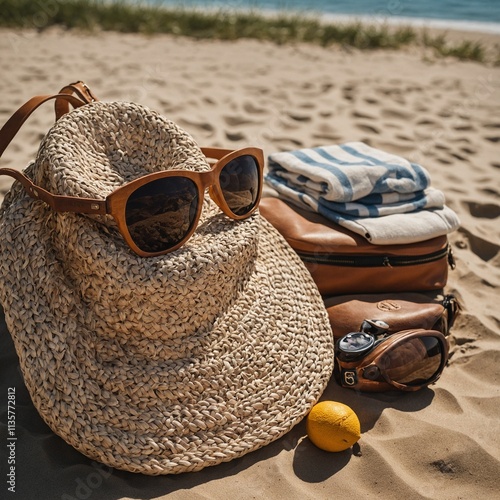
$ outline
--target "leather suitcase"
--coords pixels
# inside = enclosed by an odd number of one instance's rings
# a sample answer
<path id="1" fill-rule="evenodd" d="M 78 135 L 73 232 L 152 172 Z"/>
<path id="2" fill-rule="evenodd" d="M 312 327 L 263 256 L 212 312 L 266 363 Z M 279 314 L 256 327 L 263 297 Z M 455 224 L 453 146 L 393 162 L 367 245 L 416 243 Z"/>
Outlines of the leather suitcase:
<path id="1" fill-rule="evenodd" d="M 260 212 L 284 237 L 301 258 L 310 272 L 323 296 L 365 293 L 427 291 L 441 289 L 446 285 L 449 267 L 454 268 L 453 256 L 446 235 L 416 243 L 400 245 L 373 245 L 362 237 L 330 221 L 318 214 L 302 210 L 289 204 L 278 198 L 266 197 L 260 201 Z"/>

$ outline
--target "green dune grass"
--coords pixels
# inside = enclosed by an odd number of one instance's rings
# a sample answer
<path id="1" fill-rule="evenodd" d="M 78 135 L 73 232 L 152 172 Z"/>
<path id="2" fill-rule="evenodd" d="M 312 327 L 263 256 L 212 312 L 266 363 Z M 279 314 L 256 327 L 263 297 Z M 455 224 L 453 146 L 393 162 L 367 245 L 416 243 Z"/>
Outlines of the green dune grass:
<path id="1" fill-rule="evenodd" d="M 449 56 L 464 60 L 488 62 L 485 47 L 479 42 L 465 40 L 452 44 L 443 35 L 435 36 L 406 27 L 396 28 L 381 24 L 372 25 L 355 22 L 348 24 L 341 23 L 335 24 L 322 22 L 318 17 L 283 11 L 273 15 L 266 15 L 258 11 L 208 10 L 185 9 L 181 7 L 168 8 L 142 3 L 118 0 L 0 0 L 0 26 L 14 28 L 32 28 L 42 30 L 55 25 L 73 29 L 88 31 L 98 30 L 148 34 L 165 33 L 203 39 L 235 40 L 241 38 L 247 38 L 270 41 L 281 44 L 297 42 L 314 43 L 322 46 L 341 45 L 361 49 L 395 49 L 412 45 L 418 45 L 429 48 L 436 56 Z"/>

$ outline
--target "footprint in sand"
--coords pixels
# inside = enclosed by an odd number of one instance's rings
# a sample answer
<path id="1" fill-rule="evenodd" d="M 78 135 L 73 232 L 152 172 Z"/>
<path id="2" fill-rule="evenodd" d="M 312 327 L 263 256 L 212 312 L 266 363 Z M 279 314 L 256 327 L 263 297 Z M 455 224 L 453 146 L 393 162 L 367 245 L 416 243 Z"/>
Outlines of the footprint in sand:
<path id="1" fill-rule="evenodd" d="M 465 147 L 461 147 L 460 150 L 462 153 L 470 155 L 474 155 L 477 154 L 477 150 L 473 149 L 474 148 Z"/>
<path id="2" fill-rule="evenodd" d="M 373 147 L 377 147 L 373 142 L 372 138 L 368 137 L 364 136 L 366 137 L 361 136 L 359 140 L 359 141 L 368 145 L 369 146 Z"/>
<path id="3" fill-rule="evenodd" d="M 335 85 L 332 83 L 323 83 L 320 88 L 322 93 L 328 93 L 331 89 L 335 88 Z"/>
<path id="4" fill-rule="evenodd" d="M 438 124 L 437 122 L 431 119 L 425 118 L 416 122 L 416 125 L 419 126 L 437 126 Z"/>
<path id="5" fill-rule="evenodd" d="M 400 143 L 386 142 L 378 142 L 377 147 L 395 154 L 398 154 L 402 156 L 406 156 L 410 152 L 414 151 L 415 147 L 413 143 L 410 143 L 406 145 Z"/>
<path id="6" fill-rule="evenodd" d="M 264 107 L 260 106 L 257 105 L 251 102 L 245 102 L 243 105 L 243 110 L 248 113 L 251 114 L 260 114 L 267 113 L 268 109 Z"/>
<path id="7" fill-rule="evenodd" d="M 182 111 L 184 108 L 184 104 L 175 103 L 167 100 L 161 99 L 160 98 L 159 102 L 161 109 L 164 113 L 176 113 Z"/>
<path id="8" fill-rule="evenodd" d="M 476 235 L 475 235 L 462 226 L 457 230 L 468 240 L 471 251 L 484 261 L 488 262 L 495 257 L 496 257 L 500 249 L 499 245 L 495 244 Z"/>
<path id="9" fill-rule="evenodd" d="M 313 97 L 318 97 L 328 93 L 332 88 L 335 88 L 335 85 L 332 83 L 318 83 L 304 82 L 297 91 L 304 96 Z"/>
<path id="10" fill-rule="evenodd" d="M 359 130 L 370 133 L 379 135 L 380 134 L 380 130 L 376 127 L 368 124 L 356 124 L 356 126 Z"/>
<path id="11" fill-rule="evenodd" d="M 312 134 L 312 138 L 322 141 L 323 142 L 317 146 L 322 146 L 326 143 L 336 144 L 342 141 L 343 137 L 344 136 L 332 134 L 323 134 L 319 133 L 321 134 Z"/>
<path id="12" fill-rule="evenodd" d="M 421 103 L 418 103 L 414 105 L 414 109 L 417 113 L 418 114 L 422 114 L 427 113 L 429 112 L 429 108 Z"/>
<path id="13" fill-rule="evenodd" d="M 482 127 L 489 129 L 500 129 L 500 123 L 486 123 L 482 125 L 484 126 Z"/>
<path id="14" fill-rule="evenodd" d="M 181 118 L 179 120 L 179 124 L 186 127 L 189 131 L 194 129 L 202 133 L 207 137 L 212 135 L 215 131 L 215 127 L 210 123 L 200 119 L 194 119 L 196 118 L 191 119 Z"/>
<path id="15" fill-rule="evenodd" d="M 243 87 L 245 91 L 248 95 L 255 95 L 261 98 L 261 97 L 269 94 L 271 90 L 271 88 L 263 86 L 253 85 L 246 85 L 248 86 L 243 86 Z"/>
<path id="16" fill-rule="evenodd" d="M 437 158 L 436 161 L 443 165 L 450 165 L 454 163 L 450 160 L 445 158 L 440 157 L 442 158 Z"/>
<path id="17" fill-rule="evenodd" d="M 380 89 L 379 92 L 391 99 L 395 104 L 405 106 L 406 102 L 404 97 L 399 89 Z"/>
<path id="18" fill-rule="evenodd" d="M 367 119 L 370 120 L 375 120 L 378 118 L 375 116 L 361 111 L 355 110 L 351 113 L 351 114 L 353 118 Z"/>
<path id="19" fill-rule="evenodd" d="M 500 206 L 496 204 L 490 203 L 482 203 L 471 201 L 464 201 L 463 204 L 469 211 L 472 216 L 479 218 L 494 219 L 500 216 Z"/>
<path id="20" fill-rule="evenodd" d="M 276 146 L 279 150 L 286 151 L 297 149 L 304 147 L 304 145 L 302 141 L 288 137 L 276 137 L 271 140 Z M 308 147 L 314 147 L 314 145 L 308 145 Z"/>
<path id="21" fill-rule="evenodd" d="M 458 154 L 459 153 L 453 152 L 448 152 L 449 156 L 460 161 L 468 161 L 468 159 L 466 156 Z"/>
<path id="22" fill-rule="evenodd" d="M 216 103 L 215 99 L 211 98 L 213 97 L 206 96 L 202 98 L 202 102 L 206 104 L 213 105 L 217 104 Z"/>
<path id="23" fill-rule="evenodd" d="M 450 138 L 450 142 L 457 143 L 465 143 L 470 144 L 471 142 L 471 140 L 469 138 L 461 136 L 455 138 L 451 137 Z"/>
<path id="24" fill-rule="evenodd" d="M 311 121 L 312 117 L 309 115 L 310 114 L 293 111 L 287 113 L 288 116 L 292 119 L 296 121 L 303 122 L 307 122 Z"/>
<path id="25" fill-rule="evenodd" d="M 398 134 L 394 137 L 397 139 L 406 142 L 412 142 L 413 144 L 414 139 L 408 136 L 402 134 Z M 413 145 L 412 146 L 413 148 Z"/>
<path id="26" fill-rule="evenodd" d="M 445 110 L 438 112 L 437 115 L 438 116 L 442 118 L 449 118 L 453 116 L 453 115 L 450 111 L 446 110 Z"/>
<path id="27" fill-rule="evenodd" d="M 382 109 L 381 113 L 384 118 L 398 119 L 402 120 L 407 121 L 411 120 L 413 117 L 413 113 L 404 111 L 404 110 L 399 109 L 385 108 L 386 109 Z"/>
<path id="28" fill-rule="evenodd" d="M 500 136 L 492 136 L 488 137 L 484 137 L 484 139 L 490 142 L 491 142 L 495 143 L 500 142 Z"/>
<path id="29" fill-rule="evenodd" d="M 354 99 L 356 90 L 356 86 L 352 85 L 347 85 L 342 88 L 342 98 L 348 101 L 352 101 Z"/>
<path id="30" fill-rule="evenodd" d="M 337 143 L 342 139 L 342 135 L 329 123 L 321 123 L 317 128 L 312 134 L 312 137 L 315 139 L 323 140 L 326 142 Z"/>
<path id="31" fill-rule="evenodd" d="M 464 131 L 471 132 L 475 130 L 475 129 L 473 126 L 464 124 L 465 125 L 457 125 L 453 127 L 454 130 L 459 131 Z"/>
<path id="32" fill-rule="evenodd" d="M 225 115 L 227 116 L 223 116 L 223 119 L 227 125 L 233 127 L 237 127 L 243 125 L 253 124 L 257 123 L 256 121 L 252 120 L 240 115 Z"/>
<path id="33" fill-rule="evenodd" d="M 485 188 L 479 191 L 484 194 L 486 196 L 500 197 L 500 195 L 499 191 L 493 188 Z M 485 181 L 488 182 L 492 182 L 489 180 Z"/>
<path id="34" fill-rule="evenodd" d="M 236 132 L 233 132 L 225 131 L 225 135 L 228 140 L 233 141 L 237 141 L 244 140 L 246 136 L 245 135 L 244 133 L 235 131 Z"/>

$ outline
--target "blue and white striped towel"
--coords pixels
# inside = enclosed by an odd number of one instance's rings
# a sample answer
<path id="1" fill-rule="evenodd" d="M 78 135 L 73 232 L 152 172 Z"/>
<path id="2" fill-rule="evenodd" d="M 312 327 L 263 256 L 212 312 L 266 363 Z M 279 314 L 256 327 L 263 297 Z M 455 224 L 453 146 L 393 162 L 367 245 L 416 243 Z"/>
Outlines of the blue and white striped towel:
<path id="1" fill-rule="evenodd" d="M 352 142 L 344 144 L 276 153 L 269 156 L 269 177 L 283 184 L 295 187 L 299 191 L 308 192 L 312 197 L 338 202 L 350 202 L 370 195 L 384 193 L 412 193 L 424 190 L 431 184 L 428 172 L 421 166 L 403 158 L 371 147 L 361 142 Z"/>
<path id="2" fill-rule="evenodd" d="M 403 158 L 371 147 L 358 141 L 345 144 L 277 153 L 269 155 L 267 182 L 283 198 L 303 208 L 317 212 L 329 219 L 363 236 L 375 244 L 399 244 L 421 241 L 456 230 L 460 223 L 455 213 L 446 206 L 443 193 L 430 187 L 430 176 L 424 168 Z"/>

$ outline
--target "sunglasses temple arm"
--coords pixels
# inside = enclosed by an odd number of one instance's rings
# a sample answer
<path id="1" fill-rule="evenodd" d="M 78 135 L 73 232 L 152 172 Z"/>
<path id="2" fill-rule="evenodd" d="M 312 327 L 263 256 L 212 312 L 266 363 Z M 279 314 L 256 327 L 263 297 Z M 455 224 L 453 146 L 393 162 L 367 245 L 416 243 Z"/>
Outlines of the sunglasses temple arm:
<path id="1" fill-rule="evenodd" d="M 40 187 L 35 185 L 26 175 L 16 170 L 8 168 L 0 168 L 0 175 L 6 175 L 12 177 L 21 183 L 28 194 L 34 199 L 43 201 L 51 207 L 54 211 L 61 212 L 90 213 L 103 215 L 107 214 L 107 204 L 105 200 L 94 199 L 74 197 L 69 197 L 52 194 Z"/>
<path id="2" fill-rule="evenodd" d="M 225 156 L 233 152 L 235 150 L 213 147 L 202 147 L 201 150 L 205 157 L 211 159 L 219 160 Z"/>

